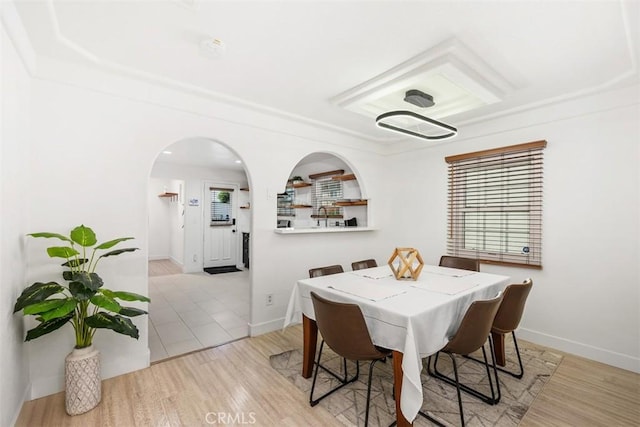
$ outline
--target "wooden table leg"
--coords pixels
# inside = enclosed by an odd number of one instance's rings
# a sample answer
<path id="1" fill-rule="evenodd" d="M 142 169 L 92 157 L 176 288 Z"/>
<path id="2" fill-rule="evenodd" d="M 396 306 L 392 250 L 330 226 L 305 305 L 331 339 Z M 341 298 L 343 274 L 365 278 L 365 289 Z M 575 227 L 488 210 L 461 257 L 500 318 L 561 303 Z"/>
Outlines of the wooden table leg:
<path id="1" fill-rule="evenodd" d="M 303 349 L 303 361 L 302 376 L 305 378 L 310 378 L 312 374 L 317 342 L 317 325 L 315 320 L 309 318 L 303 314 L 303 340 L 304 344 Z"/>
<path id="2" fill-rule="evenodd" d="M 504 367 L 506 362 L 504 339 L 505 339 L 504 335 L 500 333 L 495 333 L 493 332 L 491 333 L 493 341 L 496 360 L 496 364 Z"/>
<path id="3" fill-rule="evenodd" d="M 413 425 L 403 415 L 400 407 L 401 395 L 403 376 L 402 365 L 403 353 L 394 350 L 392 360 L 393 358 L 394 385 L 395 403 L 397 423 L 397 427 L 404 427 Z"/>

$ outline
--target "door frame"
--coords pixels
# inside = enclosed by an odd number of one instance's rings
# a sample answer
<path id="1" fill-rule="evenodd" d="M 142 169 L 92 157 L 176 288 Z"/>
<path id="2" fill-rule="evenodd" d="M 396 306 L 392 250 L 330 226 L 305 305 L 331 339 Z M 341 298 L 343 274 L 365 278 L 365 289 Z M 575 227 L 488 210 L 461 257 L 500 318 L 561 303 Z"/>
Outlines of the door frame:
<path id="1" fill-rule="evenodd" d="M 231 199 L 232 203 L 231 210 L 234 223 L 231 227 L 233 227 L 232 233 L 233 243 L 233 262 L 237 269 L 241 262 L 241 256 L 239 259 L 239 249 L 241 244 L 240 237 L 240 233 L 238 233 L 238 216 L 239 210 L 238 205 L 239 187 L 239 183 L 234 183 L 217 181 L 203 180 L 203 206 L 202 213 L 203 217 L 202 228 L 202 268 L 205 268 L 206 258 L 205 256 L 206 234 L 211 226 L 210 209 L 209 201 L 210 203 L 210 188 L 227 188 L 233 190 L 233 195 Z"/>

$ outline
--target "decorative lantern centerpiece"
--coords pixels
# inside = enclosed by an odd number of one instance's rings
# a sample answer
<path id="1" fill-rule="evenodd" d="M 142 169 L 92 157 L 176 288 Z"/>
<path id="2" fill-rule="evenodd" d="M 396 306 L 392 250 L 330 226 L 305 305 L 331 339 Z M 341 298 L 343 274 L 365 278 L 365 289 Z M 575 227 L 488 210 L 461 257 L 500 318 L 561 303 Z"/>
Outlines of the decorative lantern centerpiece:
<path id="1" fill-rule="evenodd" d="M 399 280 L 409 280 L 407 279 L 417 280 L 422 270 L 424 263 L 422 258 L 417 249 L 413 248 L 395 248 L 393 253 L 388 262 L 388 264 L 393 272 L 396 279 Z"/>

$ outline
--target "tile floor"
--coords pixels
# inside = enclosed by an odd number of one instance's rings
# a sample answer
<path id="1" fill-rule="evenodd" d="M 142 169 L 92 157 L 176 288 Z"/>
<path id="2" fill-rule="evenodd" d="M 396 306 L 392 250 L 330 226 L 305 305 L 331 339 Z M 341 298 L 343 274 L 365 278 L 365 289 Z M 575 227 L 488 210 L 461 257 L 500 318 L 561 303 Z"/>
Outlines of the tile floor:
<path id="1" fill-rule="evenodd" d="M 152 362 L 204 348 L 215 346 L 248 336 L 248 329 L 250 305 L 249 280 L 249 270 L 245 271 L 212 275 L 206 273 L 188 274 L 175 274 L 149 277 L 149 296 L 151 300 L 149 307 L 149 344 Z"/>

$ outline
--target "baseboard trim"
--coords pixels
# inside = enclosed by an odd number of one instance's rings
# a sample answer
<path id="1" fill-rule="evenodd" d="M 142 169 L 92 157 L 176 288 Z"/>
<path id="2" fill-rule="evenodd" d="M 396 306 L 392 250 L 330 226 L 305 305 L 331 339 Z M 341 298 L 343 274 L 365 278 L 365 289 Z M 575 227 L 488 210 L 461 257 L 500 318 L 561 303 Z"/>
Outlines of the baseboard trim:
<path id="1" fill-rule="evenodd" d="M 619 353 L 609 350 L 592 346 L 563 338 L 550 335 L 524 328 L 517 330 L 517 337 L 531 342 L 553 348 L 564 352 L 569 353 L 636 373 L 640 373 L 640 358 L 635 357 Z"/>
<path id="2" fill-rule="evenodd" d="M 251 337 L 282 329 L 284 321 L 284 317 L 283 317 L 265 322 L 253 324 L 249 324 L 249 332 Z"/>
<path id="3" fill-rule="evenodd" d="M 169 259 L 169 257 L 162 255 L 149 255 L 148 258 L 149 261 L 154 261 L 165 260 Z"/>
<path id="4" fill-rule="evenodd" d="M 29 383 L 25 388 L 22 394 L 22 398 L 20 400 L 20 405 L 16 408 L 14 409 L 14 413 L 13 418 L 10 424 L 8 425 L 14 426 L 16 425 L 21 412 L 23 406 L 25 401 L 29 400 L 29 396 L 31 388 L 31 383 Z"/>
<path id="5" fill-rule="evenodd" d="M 136 371 L 150 366 L 150 350 L 147 348 L 134 354 L 112 355 L 106 356 L 101 353 L 101 376 L 103 380 Z M 64 371 L 60 374 L 52 375 L 45 377 L 41 377 L 32 382 L 27 400 L 31 400 L 64 391 L 65 387 Z"/>

